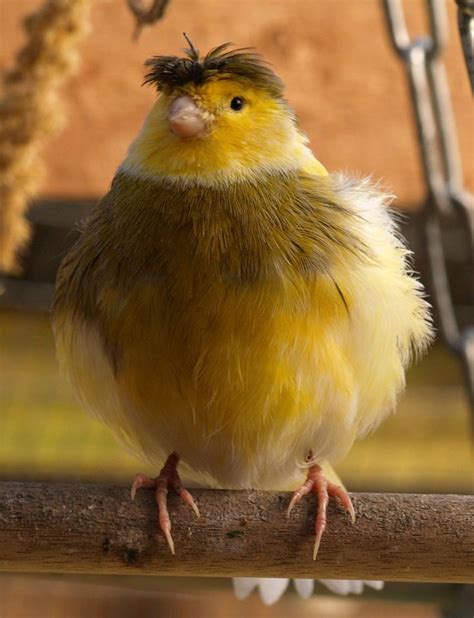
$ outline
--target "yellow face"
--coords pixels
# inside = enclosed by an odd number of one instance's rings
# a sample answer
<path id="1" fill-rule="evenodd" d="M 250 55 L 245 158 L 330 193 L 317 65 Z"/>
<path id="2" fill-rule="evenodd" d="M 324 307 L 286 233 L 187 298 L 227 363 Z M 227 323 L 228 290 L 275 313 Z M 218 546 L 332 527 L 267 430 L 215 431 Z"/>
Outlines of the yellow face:
<path id="1" fill-rule="evenodd" d="M 140 169 L 149 174 L 158 174 L 167 176 L 211 178 L 218 176 L 236 177 L 243 172 L 252 173 L 265 169 L 295 167 L 295 160 L 307 140 L 297 129 L 292 112 L 284 101 L 250 85 L 229 79 L 221 79 L 198 86 L 190 85 L 171 95 L 162 94 L 152 109 L 140 135 L 130 149 L 126 167 Z M 191 101 L 190 106 L 195 105 L 204 122 L 203 130 L 196 135 L 183 137 L 174 132 L 170 123 L 170 111 L 179 106 L 182 100 Z"/>

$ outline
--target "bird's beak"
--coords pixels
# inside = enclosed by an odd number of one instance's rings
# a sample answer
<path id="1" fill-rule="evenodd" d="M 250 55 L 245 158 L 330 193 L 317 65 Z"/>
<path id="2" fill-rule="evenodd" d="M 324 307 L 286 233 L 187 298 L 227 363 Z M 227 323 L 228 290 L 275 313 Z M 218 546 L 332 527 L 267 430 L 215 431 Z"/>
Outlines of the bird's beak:
<path id="1" fill-rule="evenodd" d="M 188 138 L 197 137 L 205 131 L 206 125 L 202 112 L 198 107 L 190 96 L 180 96 L 171 103 L 168 109 L 168 119 L 172 132 L 178 136 L 184 138 Z"/>

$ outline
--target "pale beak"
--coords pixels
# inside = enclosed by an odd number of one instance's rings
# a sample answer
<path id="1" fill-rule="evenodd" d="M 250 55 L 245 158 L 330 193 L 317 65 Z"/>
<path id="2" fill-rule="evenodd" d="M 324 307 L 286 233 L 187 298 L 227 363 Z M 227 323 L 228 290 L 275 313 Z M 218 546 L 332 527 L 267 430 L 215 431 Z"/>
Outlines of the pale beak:
<path id="1" fill-rule="evenodd" d="M 184 138 L 190 138 L 195 137 L 203 133 L 207 127 L 201 111 L 190 96 L 180 96 L 171 103 L 168 109 L 168 119 L 172 132 L 178 136 Z"/>

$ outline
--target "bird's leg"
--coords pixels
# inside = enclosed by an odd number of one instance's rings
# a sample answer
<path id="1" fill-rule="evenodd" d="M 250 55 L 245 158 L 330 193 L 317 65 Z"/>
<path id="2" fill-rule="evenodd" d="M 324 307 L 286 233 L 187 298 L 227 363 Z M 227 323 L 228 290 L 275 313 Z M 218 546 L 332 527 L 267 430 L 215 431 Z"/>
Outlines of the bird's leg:
<path id="1" fill-rule="evenodd" d="M 174 451 L 167 459 L 157 478 L 153 479 L 137 473 L 131 489 L 131 498 L 134 499 L 137 490 L 142 487 L 155 489 L 155 496 L 159 514 L 159 521 L 160 527 L 164 534 L 172 554 L 175 554 L 174 544 L 171 532 L 171 523 L 167 506 L 167 495 L 170 488 L 174 490 L 181 498 L 184 502 L 190 505 L 197 517 L 201 516 L 192 496 L 183 486 L 177 471 L 177 467 L 179 460 L 179 455 Z"/>
<path id="2" fill-rule="evenodd" d="M 317 511 L 315 525 L 315 532 L 316 536 L 313 554 L 313 560 L 315 560 L 317 555 L 322 536 L 326 527 L 326 514 L 329 497 L 332 496 L 338 499 L 349 514 L 353 524 L 355 521 L 355 511 L 350 497 L 344 488 L 327 480 L 322 469 L 319 465 L 313 465 L 308 470 L 306 481 L 301 487 L 294 492 L 287 511 L 288 518 L 294 506 L 306 495 L 312 492 L 317 496 Z"/>

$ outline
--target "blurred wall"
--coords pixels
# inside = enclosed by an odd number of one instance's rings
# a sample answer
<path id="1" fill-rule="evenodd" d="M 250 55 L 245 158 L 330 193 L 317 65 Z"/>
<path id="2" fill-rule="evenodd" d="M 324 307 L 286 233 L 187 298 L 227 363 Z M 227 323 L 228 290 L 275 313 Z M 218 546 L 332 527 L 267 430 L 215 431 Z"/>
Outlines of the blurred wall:
<path id="1" fill-rule="evenodd" d="M 171 0 L 164 20 L 143 32 L 137 44 L 131 40 L 134 23 L 124 0 L 93 0 L 92 29 L 82 47 L 82 65 L 80 71 L 63 89 L 63 98 L 68 120 L 62 133 L 48 143 L 45 153 L 49 173 L 43 188 L 43 195 L 72 197 L 95 196 L 106 191 L 114 172 L 154 99 L 153 89 L 141 87 L 144 60 L 152 55 L 176 53 L 185 45 L 181 33 L 185 30 L 203 52 L 225 41 L 232 41 L 241 46 L 255 46 L 271 63 L 287 84 L 287 97 L 294 107 L 318 157 L 330 169 L 350 169 L 382 179 L 407 205 L 414 204 L 424 193 L 404 72 L 389 46 L 380 0 L 238 0 Z M 474 160 L 472 103 L 457 30 L 454 0 L 447 0 L 450 25 L 450 37 L 446 57 L 468 186 L 474 186 Z M 21 21 L 24 16 L 41 5 L 43 0 L 0 0 L 0 67 L 3 72 L 11 63 L 24 38 Z M 413 33 L 420 34 L 426 30 L 423 0 L 404 0 Z"/>

